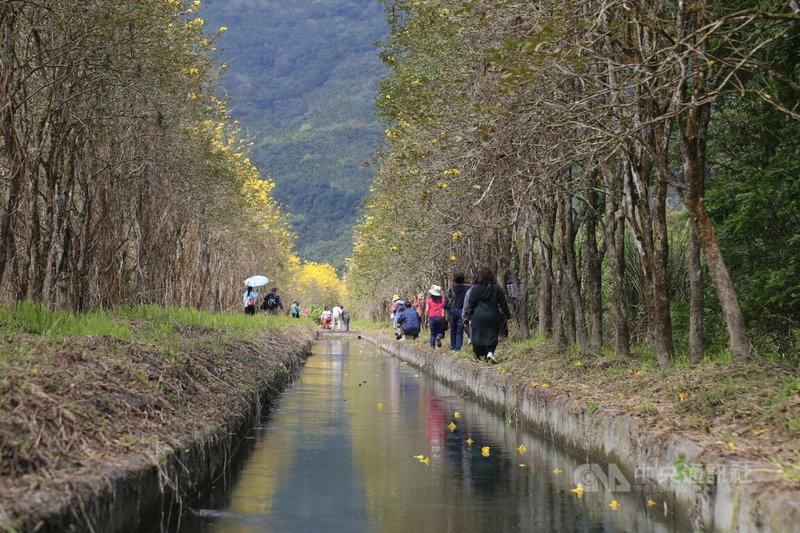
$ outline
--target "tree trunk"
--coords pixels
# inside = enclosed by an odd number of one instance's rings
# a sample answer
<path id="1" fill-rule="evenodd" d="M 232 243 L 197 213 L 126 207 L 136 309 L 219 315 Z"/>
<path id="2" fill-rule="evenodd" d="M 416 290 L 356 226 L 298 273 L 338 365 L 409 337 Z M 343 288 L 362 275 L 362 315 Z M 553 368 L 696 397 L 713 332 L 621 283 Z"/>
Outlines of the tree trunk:
<path id="1" fill-rule="evenodd" d="M 729 346 L 734 362 L 745 362 L 752 358 L 753 350 L 746 328 L 744 317 L 731 279 L 719 246 L 715 238 L 712 224 L 704 205 L 704 189 L 707 135 L 710 116 L 710 103 L 699 104 L 706 94 L 707 69 L 693 65 L 684 71 L 690 73 L 680 88 L 683 101 L 691 104 L 682 115 L 681 150 L 686 191 L 686 207 L 692 217 L 705 253 L 710 277 L 717 293 L 729 336 Z M 692 5 L 691 13 L 683 13 L 687 27 L 686 35 L 696 34 L 696 29 L 705 24 L 706 6 L 704 0 Z M 699 54 L 705 50 L 707 41 L 692 43 Z M 706 61 L 699 61 L 697 65 L 705 65 Z"/>
<path id="2" fill-rule="evenodd" d="M 538 334 L 543 335 L 552 335 L 554 331 L 554 319 L 553 296 L 556 292 L 553 269 L 553 240 L 555 225 L 555 213 L 544 215 L 540 229 L 539 244 L 540 266 L 540 284 L 538 294 Z"/>
<path id="3" fill-rule="evenodd" d="M 597 224 L 597 172 L 592 172 L 592 179 L 587 194 L 588 208 L 586 222 L 586 238 L 585 245 L 586 267 L 586 287 L 589 316 L 591 324 L 588 345 L 588 354 L 599 355 L 602 349 L 603 335 L 603 320 L 601 283 L 602 285 L 602 263 L 601 254 L 598 248 L 596 236 Z"/>
<path id="4" fill-rule="evenodd" d="M 642 296 L 647 309 L 651 327 L 653 345 L 658 363 L 663 367 L 671 364 L 673 349 L 666 267 L 666 224 L 665 217 L 666 185 L 657 179 L 655 197 L 651 202 L 648 185 L 653 168 L 650 157 L 632 153 L 634 160 L 627 163 L 627 177 L 624 188 L 627 215 L 642 266 L 644 290 Z"/>
<path id="5" fill-rule="evenodd" d="M 690 236 L 688 244 L 687 263 L 690 288 L 689 344 L 689 359 L 691 364 L 699 364 L 702 360 L 704 351 L 703 340 L 704 301 L 700 244 L 699 238 L 693 220 L 690 224 Z"/>
<path id="6" fill-rule="evenodd" d="M 577 261 L 575 254 L 575 244 L 576 230 L 574 222 L 574 214 L 568 198 L 563 202 L 562 221 L 562 254 L 561 261 L 565 276 L 566 297 L 570 306 L 565 306 L 565 310 L 570 308 L 569 319 L 566 323 L 570 326 L 567 330 L 567 335 L 571 345 L 577 340 L 581 354 L 588 354 L 588 342 L 586 331 L 583 300 L 580 283 L 578 276 Z"/>
<path id="7" fill-rule="evenodd" d="M 614 353 L 619 356 L 626 357 L 630 355 L 630 330 L 628 312 L 625 304 L 624 291 L 625 259 L 624 253 L 625 247 L 625 223 L 624 214 L 619 207 L 620 188 L 618 174 L 613 172 L 610 166 L 606 161 L 601 167 L 604 177 L 606 196 L 604 232 L 612 280 L 612 302 L 615 320 Z"/>
<path id="8" fill-rule="evenodd" d="M 15 13 L 11 13 L 11 5 L 0 6 L 0 13 L 3 24 L 3 35 L 5 51 L 0 70 L 0 131 L 2 135 L 6 160 L 8 181 L 8 195 L 0 213 L 0 285 L 3 281 L 9 255 L 14 237 L 12 229 L 18 206 L 20 192 L 24 178 L 24 158 L 18 135 L 15 126 L 16 104 L 13 96 L 14 68 L 15 64 L 14 31 Z"/>
<path id="9" fill-rule="evenodd" d="M 667 186 L 666 180 L 661 177 L 656 177 L 653 211 L 653 242 L 654 246 L 653 277 L 654 341 L 658 361 L 661 366 L 666 366 L 671 364 L 674 351 L 674 344 L 670 304 L 670 294 L 668 280 L 668 242 L 666 216 Z"/>

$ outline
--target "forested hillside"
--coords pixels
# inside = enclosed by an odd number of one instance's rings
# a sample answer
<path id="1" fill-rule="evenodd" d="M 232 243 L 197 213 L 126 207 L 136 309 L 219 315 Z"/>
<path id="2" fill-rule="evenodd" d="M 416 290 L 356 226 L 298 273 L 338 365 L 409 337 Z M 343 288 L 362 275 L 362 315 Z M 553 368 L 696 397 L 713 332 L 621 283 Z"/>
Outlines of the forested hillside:
<path id="1" fill-rule="evenodd" d="M 502 284 L 510 273 L 518 303 L 513 312 L 520 335 L 549 337 L 557 348 L 599 356 L 606 348 L 622 358 L 648 353 L 663 367 L 679 359 L 696 363 L 710 353 L 739 363 L 764 354 L 797 364 L 800 345 L 800 230 L 797 132 L 800 119 L 800 13 L 783 1 L 617 2 L 477 2 L 465 0 L 387 1 L 393 32 L 382 54 L 392 74 L 381 84 L 380 111 L 391 123 L 365 220 L 360 227 L 347 278 L 352 295 L 377 317 L 391 294 L 412 295 L 434 283 L 446 285 L 454 273 L 490 266 Z M 398 212 L 405 214 L 400 232 L 395 223 Z"/>
<path id="2" fill-rule="evenodd" d="M 382 4 L 377 0 L 284 0 L 277 2 L 262 0 L 206 0 L 202 13 L 213 27 L 224 26 L 229 29 L 220 40 L 220 58 L 229 65 L 222 85 L 229 96 L 233 115 L 241 120 L 255 143 L 253 157 L 262 171 L 271 174 L 277 186 L 274 192 L 276 199 L 289 208 L 291 225 L 298 236 L 298 252 L 304 258 L 332 263 L 341 268 L 352 244 L 352 227 L 374 173 L 362 164 L 369 160 L 382 135 L 373 113 L 378 81 L 383 71 L 374 43 L 388 33 Z"/>

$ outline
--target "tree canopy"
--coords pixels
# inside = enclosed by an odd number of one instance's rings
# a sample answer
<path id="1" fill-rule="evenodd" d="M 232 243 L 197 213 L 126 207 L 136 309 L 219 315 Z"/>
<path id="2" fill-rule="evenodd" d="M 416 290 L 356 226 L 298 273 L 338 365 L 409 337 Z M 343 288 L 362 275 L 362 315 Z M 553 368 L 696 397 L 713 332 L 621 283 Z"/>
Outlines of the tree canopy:
<path id="1" fill-rule="evenodd" d="M 386 12 L 392 31 L 381 55 L 391 74 L 383 80 L 377 105 L 386 122 L 385 146 L 348 267 L 349 291 L 377 317 L 385 305 L 375 294 L 414 293 L 432 283 L 445 285 L 454 271 L 472 272 L 483 264 L 512 278 L 519 301 L 514 316 L 522 334 L 549 334 L 563 348 L 574 345 L 583 353 L 598 353 L 607 342 L 622 356 L 635 346 L 649 346 L 661 365 L 671 364 L 677 352 L 697 361 L 708 345 L 723 342 L 734 361 L 748 360 L 756 351 L 796 359 L 798 319 L 796 152 L 798 74 L 796 49 L 800 16 L 783 2 L 706 1 L 683 3 L 607 0 L 574 4 L 546 0 L 522 3 L 473 0 L 385 0 Z"/>

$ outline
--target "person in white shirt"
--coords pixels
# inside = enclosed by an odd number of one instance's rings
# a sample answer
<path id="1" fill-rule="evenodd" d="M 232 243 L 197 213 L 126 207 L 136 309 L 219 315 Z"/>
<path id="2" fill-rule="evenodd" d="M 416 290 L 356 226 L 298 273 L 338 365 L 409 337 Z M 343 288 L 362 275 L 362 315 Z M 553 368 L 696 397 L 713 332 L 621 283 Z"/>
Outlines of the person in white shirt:
<path id="1" fill-rule="evenodd" d="M 342 309 L 337 303 L 332 309 L 333 330 L 342 330 Z"/>
<path id="2" fill-rule="evenodd" d="M 322 325 L 323 329 L 331 329 L 332 313 L 326 305 L 321 315 Z"/>

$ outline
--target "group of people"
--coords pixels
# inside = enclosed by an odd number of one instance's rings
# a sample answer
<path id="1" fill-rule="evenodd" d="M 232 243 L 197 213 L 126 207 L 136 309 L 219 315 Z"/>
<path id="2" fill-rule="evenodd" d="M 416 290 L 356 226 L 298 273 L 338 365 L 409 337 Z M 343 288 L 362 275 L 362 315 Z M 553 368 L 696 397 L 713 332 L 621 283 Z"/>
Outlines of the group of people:
<path id="1" fill-rule="evenodd" d="M 350 331 L 350 313 L 343 305 L 335 304 L 332 309 L 327 306 L 326 305 L 320 317 L 323 329 L 345 331 Z"/>
<path id="2" fill-rule="evenodd" d="M 492 269 L 482 268 L 473 275 L 472 284 L 467 283 L 464 273 L 458 273 L 454 275 L 452 284 L 445 295 L 439 285 L 432 285 L 423 301 L 424 294 L 420 294 L 411 302 L 404 301 L 397 294 L 392 297 L 391 319 L 395 327 L 396 339 L 401 340 L 407 336 L 415 339 L 419 336 L 422 324 L 427 323 L 430 333 L 430 345 L 432 349 L 441 348 L 446 329 L 450 329 L 450 350 L 461 351 L 465 334 L 476 358 L 481 361 L 496 363 L 495 351 L 501 335 L 507 335 L 507 322 L 510 318 L 509 306 L 504 291 L 496 282 Z"/>
<path id="3" fill-rule="evenodd" d="M 263 298 L 259 307 L 268 315 L 278 315 L 284 308 L 281 298 L 276 287 L 272 287 L 271 291 Z M 255 287 L 247 286 L 242 301 L 243 308 L 246 315 L 255 315 L 260 295 L 259 291 Z M 293 309 L 294 312 L 294 304 Z"/>
<path id="4" fill-rule="evenodd" d="M 283 302 L 277 287 L 272 287 L 270 291 L 263 299 L 259 305 L 260 292 L 254 287 L 247 286 L 242 299 L 243 310 L 246 315 L 255 315 L 257 307 L 264 311 L 268 315 L 279 315 L 284 309 Z M 301 318 L 301 316 L 308 317 L 309 309 L 301 307 L 299 302 L 294 300 L 290 308 L 290 314 L 292 318 Z"/>

